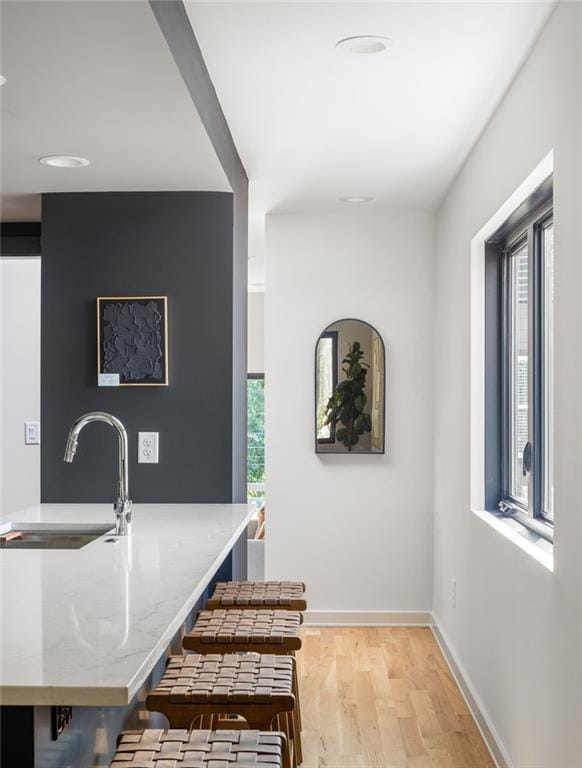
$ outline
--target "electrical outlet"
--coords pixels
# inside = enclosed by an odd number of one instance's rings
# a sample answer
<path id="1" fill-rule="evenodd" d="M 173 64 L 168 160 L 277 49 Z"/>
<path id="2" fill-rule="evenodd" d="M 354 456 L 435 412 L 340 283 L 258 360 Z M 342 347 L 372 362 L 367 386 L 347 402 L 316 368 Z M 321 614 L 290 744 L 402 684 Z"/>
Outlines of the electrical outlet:
<path id="1" fill-rule="evenodd" d="M 40 445 L 40 422 L 36 421 L 29 421 L 25 423 L 25 445 Z"/>
<path id="2" fill-rule="evenodd" d="M 457 584 L 456 579 L 453 578 L 451 581 L 451 604 L 453 608 L 456 608 L 457 600 Z"/>
<path id="3" fill-rule="evenodd" d="M 138 463 L 158 463 L 159 459 L 159 433 L 155 432 L 138 432 Z"/>

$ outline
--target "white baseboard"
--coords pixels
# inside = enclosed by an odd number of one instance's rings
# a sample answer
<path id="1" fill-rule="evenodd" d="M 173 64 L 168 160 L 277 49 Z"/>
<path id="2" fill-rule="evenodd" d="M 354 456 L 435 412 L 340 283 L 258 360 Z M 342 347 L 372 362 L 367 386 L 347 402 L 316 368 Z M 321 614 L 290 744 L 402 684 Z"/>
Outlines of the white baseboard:
<path id="1" fill-rule="evenodd" d="M 419 626 L 429 626 L 433 623 L 431 613 L 426 611 L 326 611 L 305 611 L 304 616 L 304 624 L 308 626 L 343 626 L 364 627 Z"/>
<path id="2" fill-rule="evenodd" d="M 460 663 L 456 653 L 440 627 L 438 618 L 433 615 L 432 631 L 450 670 L 495 763 L 498 768 L 514 768 L 510 756 L 494 726 L 474 687 Z"/>

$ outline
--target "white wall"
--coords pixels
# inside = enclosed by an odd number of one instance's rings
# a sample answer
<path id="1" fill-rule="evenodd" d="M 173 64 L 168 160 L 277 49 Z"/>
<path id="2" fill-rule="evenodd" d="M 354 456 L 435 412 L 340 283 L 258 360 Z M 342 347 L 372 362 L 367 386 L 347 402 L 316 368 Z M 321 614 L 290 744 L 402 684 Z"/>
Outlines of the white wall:
<path id="1" fill-rule="evenodd" d="M 261 292 L 249 292 L 248 297 L 248 328 L 247 343 L 248 347 L 247 362 L 247 369 L 249 373 L 264 373 L 265 369 L 265 318 L 264 314 L 265 310 L 265 294 L 262 290 Z"/>
<path id="2" fill-rule="evenodd" d="M 435 537 L 434 612 L 438 622 L 458 658 L 506 752 L 508 763 L 520 768 L 571 768 L 581 765 L 581 601 L 580 472 L 582 465 L 580 442 L 581 355 L 580 340 L 580 54 L 581 6 L 577 3 L 558 5 L 534 50 L 470 156 L 436 217 L 436 248 L 434 410 L 434 479 Z M 555 569 L 552 573 L 470 511 L 470 240 L 553 147 L 554 151 L 556 280 L 555 508 L 556 512 Z M 457 605 L 454 609 L 450 598 L 452 578 L 457 580 Z"/>
<path id="3" fill-rule="evenodd" d="M 2 463 L 0 500 L 2 514 L 10 513 L 40 501 L 40 446 L 28 446 L 24 444 L 24 421 L 40 421 L 40 283 L 41 277 L 40 258 L 6 258 L 0 260 L 1 319 L 0 324 L 0 377 L 2 384 L 0 395 L 0 422 L 1 436 L 0 459 Z"/>
<path id="4" fill-rule="evenodd" d="M 266 462 L 268 523 L 266 578 L 299 578 L 307 583 L 310 609 L 318 611 L 423 611 L 431 608 L 432 580 L 432 334 L 433 216 L 426 214 L 392 215 L 272 215 L 267 217 L 266 332 Z M 321 330 L 341 317 L 357 317 L 372 323 L 384 338 L 387 354 L 386 455 L 316 455 L 314 451 L 314 348 Z"/>

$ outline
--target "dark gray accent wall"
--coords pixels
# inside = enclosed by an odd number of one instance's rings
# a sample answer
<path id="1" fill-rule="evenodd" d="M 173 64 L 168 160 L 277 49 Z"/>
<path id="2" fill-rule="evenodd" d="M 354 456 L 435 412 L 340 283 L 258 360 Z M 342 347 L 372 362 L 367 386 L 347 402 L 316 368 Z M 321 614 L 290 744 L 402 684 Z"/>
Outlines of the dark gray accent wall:
<path id="1" fill-rule="evenodd" d="M 41 497 L 43 502 L 108 502 L 113 499 L 117 474 L 117 439 L 110 427 L 91 423 L 81 434 L 75 463 L 68 465 L 62 459 L 67 433 L 72 420 L 87 411 L 97 409 L 111 412 L 125 423 L 130 440 L 130 495 L 135 502 L 228 502 L 232 501 L 233 451 L 233 196 L 229 193 L 177 192 L 135 193 L 43 194 L 42 215 L 42 331 L 41 390 L 42 444 Z M 169 387 L 100 388 L 96 384 L 96 300 L 98 296 L 168 295 Z M 160 432 L 160 460 L 158 465 L 137 464 L 137 431 Z"/>
<path id="2" fill-rule="evenodd" d="M 246 476 L 247 427 L 246 418 L 247 331 L 248 233 L 248 179 L 241 161 L 182 0 L 149 0 L 150 5 L 190 95 L 234 193 L 233 264 L 233 384 L 232 392 L 233 410 L 233 502 L 245 502 L 247 497 Z"/>

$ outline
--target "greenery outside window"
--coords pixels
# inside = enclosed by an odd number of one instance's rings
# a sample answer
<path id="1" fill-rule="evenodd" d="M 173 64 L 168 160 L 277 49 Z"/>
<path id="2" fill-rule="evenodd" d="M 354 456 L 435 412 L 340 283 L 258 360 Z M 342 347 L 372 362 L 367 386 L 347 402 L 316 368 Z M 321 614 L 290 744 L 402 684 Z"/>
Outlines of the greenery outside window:
<path id="1" fill-rule="evenodd" d="M 248 374 L 247 381 L 247 483 L 250 487 L 249 496 L 264 495 L 256 486 L 264 484 L 265 480 L 265 443 L 264 420 L 264 374 Z"/>

